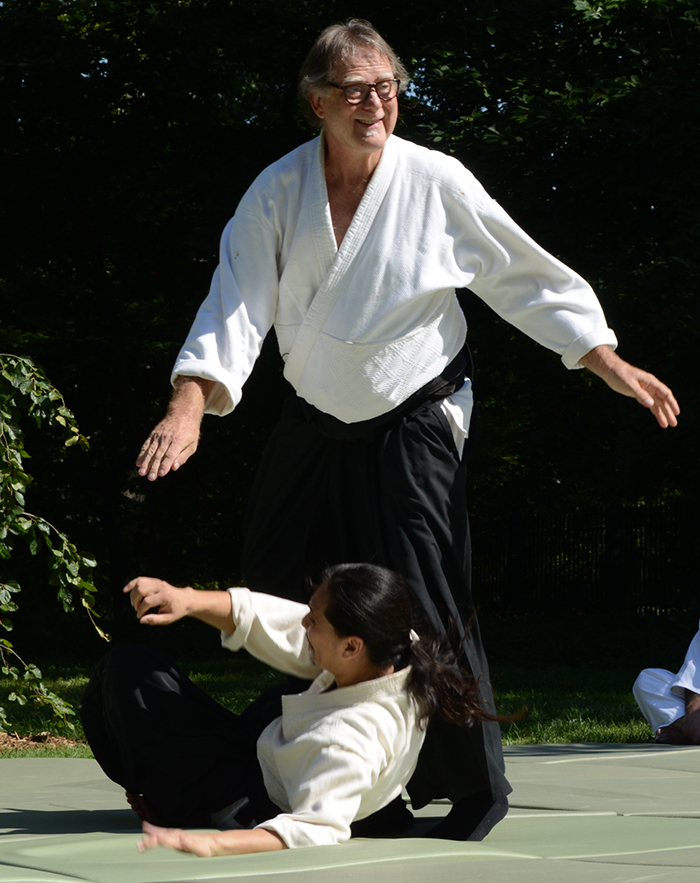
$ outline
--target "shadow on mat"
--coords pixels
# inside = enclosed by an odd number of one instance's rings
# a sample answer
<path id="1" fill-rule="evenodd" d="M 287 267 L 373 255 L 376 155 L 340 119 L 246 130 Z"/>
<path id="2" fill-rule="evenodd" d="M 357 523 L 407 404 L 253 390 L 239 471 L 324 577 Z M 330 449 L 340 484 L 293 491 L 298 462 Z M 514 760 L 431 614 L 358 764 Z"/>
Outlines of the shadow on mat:
<path id="1" fill-rule="evenodd" d="M 9 808 L 0 813 L 0 829 L 6 834 L 48 835 L 138 832 L 142 827 L 131 809 L 119 810 L 59 810 L 55 809 L 35 810 Z"/>
<path id="2" fill-rule="evenodd" d="M 7 808 L 0 812 L 0 836 L 15 835 L 53 835 L 107 833 L 139 833 L 142 825 L 130 809 L 96 810 L 35 810 Z M 442 820 L 442 816 L 424 816 L 415 818 L 413 825 L 407 830 L 375 839 L 421 838 L 433 827 Z"/>
<path id="3" fill-rule="evenodd" d="M 647 751 L 651 753 L 665 752 L 670 746 L 663 746 L 656 743 L 649 742 L 647 743 L 580 743 L 521 745 L 510 745 L 505 747 L 506 762 L 521 757 L 554 757 L 561 756 L 568 757 L 575 755 L 578 759 L 616 752 L 622 757 L 630 753 L 641 753 Z M 675 748 L 692 749 L 698 746 L 671 746 Z"/>

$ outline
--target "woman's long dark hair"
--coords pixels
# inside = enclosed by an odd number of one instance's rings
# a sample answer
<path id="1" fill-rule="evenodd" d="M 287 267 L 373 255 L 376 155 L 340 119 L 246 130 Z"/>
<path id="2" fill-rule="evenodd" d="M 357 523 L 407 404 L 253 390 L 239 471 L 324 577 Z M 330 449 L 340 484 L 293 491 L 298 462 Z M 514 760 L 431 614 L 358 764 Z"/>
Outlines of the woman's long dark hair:
<path id="1" fill-rule="evenodd" d="M 342 637 L 357 636 L 363 640 L 370 659 L 379 669 L 393 665 L 395 670 L 413 667 L 408 689 L 420 708 L 419 721 L 423 726 L 435 715 L 451 723 L 469 726 L 480 720 L 506 720 L 483 708 L 478 704 L 478 682 L 465 664 L 460 664 L 448 637 L 423 633 L 418 640 L 412 639 L 413 617 L 411 601 L 405 582 L 400 575 L 385 568 L 370 564 L 341 564 L 329 568 L 323 573 L 320 584 L 329 592 L 324 616 Z"/>

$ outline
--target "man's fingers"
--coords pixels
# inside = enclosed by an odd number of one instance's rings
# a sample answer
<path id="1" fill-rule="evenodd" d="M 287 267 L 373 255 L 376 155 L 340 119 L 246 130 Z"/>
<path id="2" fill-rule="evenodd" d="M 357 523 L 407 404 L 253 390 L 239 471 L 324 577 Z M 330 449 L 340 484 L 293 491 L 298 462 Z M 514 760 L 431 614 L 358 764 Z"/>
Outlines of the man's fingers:
<path id="1" fill-rule="evenodd" d="M 655 413 L 658 423 L 664 428 L 670 426 L 674 427 L 678 425 L 677 415 L 679 411 L 674 409 L 668 402 L 664 401 L 652 408 Z"/>
<path id="2" fill-rule="evenodd" d="M 188 440 L 182 443 L 180 450 L 175 455 L 173 452 L 169 452 L 172 462 L 170 467 L 174 472 L 187 461 L 197 448 L 197 443 L 198 439 L 193 440 Z"/>
<path id="3" fill-rule="evenodd" d="M 150 480 L 154 480 L 157 474 L 161 459 L 162 454 L 159 456 L 160 440 L 151 435 L 146 441 L 142 447 L 136 462 L 138 468 L 139 474 L 143 476 L 148 475 Z M 151 473 L 155 474 L 151 479 Z"/>
<path id="4" fill-rule="evenodd" d="M 156 428 L 148 437 L 142 446 L 137 460 L 137 465 L 141 463 L 149 461 L 156 456 L 162 456 L 165 452 L 171 441 L 164 437 Z"/>
<path id="5" fill-rule="evenodd" d="M 143 445 L 135 463 L 141 476 L 147 476 L 149 481 L 154 481 L 159 477 L 166 475 L 171 469 L 175 471 L 186 462 L 196 450 L 198 441 L 198 432 L 179 432 L 168 427 L 159 428 L 157 427 Z"/>
<path id="6" fill-rule="evenodd" d="M 676 426 L 678 422 L 676 418 L 680 411 L 678 404 L 671 390 L 653 375 L 622 361 L 620 365 L 616 363 L 617 370 L 604 377 L 613 390 L 625 395 L 634 397 L 641 405 L 650 410 L 661 427 Z"/>
<path id="7" fill-rule="evenodd" d="M 650 410 L 661 427 L 676 426 L 680 409 L 670 389 L 653 375 L 626 362 L 605 346 L 598 346 L 581 358 L 580 363 L 603 379 L 617 393 L 634 398 L 642 405 Z"/>
<path id="8" fill-rule="evenodd" d="M 179 451 L 175 451 L 176 440 L 172 436 L 151 435 L 143 447 L 142 452 L 137 459 L 136 464 L 139 469 L 139 475 L 146 476 L 151 482 L 160 476 L 167 474 L 173 461 L 177 458 Z"/>
<path id="9" fill-rule="evenodd" d="M 680 413 L 680 408 L 670 389 L 652 375 L 648 375 L 648 377 L 640 381 L 638 385 L 640 390 L 637 396 L 638 401 L 644 406 L 650 409 L 662 428 L 678 425 L 677 417 Z"/>

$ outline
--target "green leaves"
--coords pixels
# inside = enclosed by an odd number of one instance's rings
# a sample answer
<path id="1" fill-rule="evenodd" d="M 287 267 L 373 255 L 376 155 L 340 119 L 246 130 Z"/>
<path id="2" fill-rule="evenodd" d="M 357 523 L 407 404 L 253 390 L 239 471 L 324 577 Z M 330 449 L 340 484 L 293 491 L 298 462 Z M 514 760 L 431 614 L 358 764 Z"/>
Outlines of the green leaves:
<path id="1" fill-rule="evenodd" d="M 274 340 L 269 342 L 236 412 L 224 421 L 207 417 L 201 450 L 176 476 L 148 485 L 133 473 L 133 459 L 168 396 L 168 372 L 215 267 L 217 238 L 243 192 L 262 168 L 311 136 L 295 116 L 295 74 L 321 26 L 346 13 L 318 0 L 199 3 L 163 0 L 149 13 L 150 0 L 15 0 L 2 6 L 3 87 L 0 91 L 1 191 L 13 213 L 1 241 L 2 350 L 31 353 L 53 375 L 92 439 L 88 468 L 62 471 L 79 444 L 58 392 L 43 386 L 28 363 L 18 370 L 22 389 L 5 383 L 15 405 L 1 399 L 12 467 L 32 475 L 0 501 L 20 533 L 0 522 L 0 565 L 24 542 L 40 566 L 64 545 L 48 524 L 17 520 L 36 512 L 60 528 L 70 526 L 71 541 L 131 574 L 156 561 L 191 580 L 238 578 L 239 537 L 254 465 L 286 392 Z M 403 100 L 399 135 L 459 157 L 536 241 L 595 283 L 624 357 L 649 369 L 674 388 L 684 410 L 678 431 L 656 433 L 641 408 L 560 367 L 556 358 L 513 332 L 474 297 L 465 296 L 483 422 L 469 489 L 472 510 L 482 513 L 657 497 L 678 489 L 690 498 L 698 494 L 696 354 L 700 347 L 697 287 L 700 226 L 697 163 L 700 37 L 698 0 L 475 0 L 467 4 L 447 0 L 439 5 L 386 3 L 369 17 L 412 69 L 414 86 Z M 14 437 L 21 427 L 29 437 L 37 418 L 42 430 L 34 461 Z M 69 581 L 48 588 L 79 608 L 81 586 Z M 42 449 L 56 436 L 61 448 L 45 468 Z M 26 583 L 22 604 L 44 588 Z M 275 20 L 275 47 L 270 51 L 269 21 Z"/>
<path id="2" fill-rule="evenodd" d="M 697 452 L 698 391 L 690 379 L 696 375 L 695 354 L 700 344 L 700 319 L 697 296 L 700 246 L 700 185 L 697 174 L 697 133 L 700 122 L 700 80 L 696 72 L 700 48 L 700 9 L 694 0 L 591 0 L 587 2 L 501 0 L 499 4 L 478 0 L 457 13 L 438 38 L 433 28 L 425 32 L 424 50 L 412 44 L 411 57 L 418 59 L 414 107 L 403 118 L 421 140 L 457 157 L 472 169 L 488 190 L 537 242 L 592 282 L 620 342 L 620 355 L 657 375 L 673 389 L 683 409 L 679 431 L 654 433 L 641 419 L 648 416 L 582 376 L 566 375 L 547 354 L 520 340 L 468 294 L 463 299 L 475 361 L 475 385 L 481 408 L 480 442 L 471 472 L 470 503 L 475 512 L 597 504 L 618 500 L 663 499 L 671 492 L 694 499 L 700 486 Z"/>
<path id="3" fill-rule="evenodd" d="M 0 612 L 5 613 L 10 613 L 14 612 L 18 609 L 18 605 L 12 600 L 12 594 L 20 591 L 19 584 L 14 581 L 8 581 L 4 583 L 0 582 Z M 0 626 L 7 631 L 12 631 L 12 624 L 10 620 L 3 617 L 0 621 Z"/>
<path id="4" fill-rule="evenodd" d="M 79 597 L 93 624 L 96 614 L 92 603 L 96 590 L 91 574 L 97 563 L 92 555 L 82 554 L 66 535 L 43 518 L 25 510 L 25 493 L 33 478 L 24 471 L 23 462 L 29 455 L 24 448 L 24 436 L 19 422 L 24 415 L 32 418 L 38 427 L 52 428 L 62 436 L 66 447 L 77 445 L 87 449 L 89 440 L 80 433 L 74 415 L 67 407 L 60 393 L 49 381 L 42 369 L 26 357 L 0 354 L 0 558 L 9 559 L 13 546 L 13 537 L 23 537 L 33 557 L 43 547 L 48 554 L 49 582 L 57 588 L 57 596 L 65 611 L 73 610 L 75 596 Z M 31 663 L 24 662 L 10 642 L 3 638 L 0 642 L 0 670 L 3 676 L 19 682 L 18 687 L 7 698 L 23 706 L 31 695 L 35 704 L 50 707 L 56 716 L 65 723 L 74 712 L 64 701 L 46 689 L 41 681 L 41 671 Z M 20 592 L 20 585 L 14 580 L 0 581 L 0 625 L 6 631 L 12 630 L 12 622 L 3 614 L 14 613 L 19 607 L 12 597 Z M 7 713 L 0 707 L 0 730 L 7 724 Z M 101 637 L 109 641 L 108 636 L 95 625 Z M 10 663 L 10 659 L 18 662 L 22 668 Z"/>
<path id="5" fill-rule="evenodd" d="M 29 400 L 27 413 L 40 429 L 44 420 L 64 434 L 64 443 L 67 447 L 76 444 L 87 450 L 89 446 L 88 439 L 80 433 L 72 411 L 67 408 L 61 394 L 50 382 L 41 367 L 34 364 L 30 358 L 0 353 L 0 375 L 6 382 L 0 389 L 0 412 L 3 418 L 2 433 L 7 436 L 8 447 L 10 442 L 20 442 L 23 434 L 16 421 L 21 407 L 25 403 L 19 400 L 8 390 L 8 384 Z M 27 455 L 22 453 L 23 448 L 19 444 L 12 460 Z"/>

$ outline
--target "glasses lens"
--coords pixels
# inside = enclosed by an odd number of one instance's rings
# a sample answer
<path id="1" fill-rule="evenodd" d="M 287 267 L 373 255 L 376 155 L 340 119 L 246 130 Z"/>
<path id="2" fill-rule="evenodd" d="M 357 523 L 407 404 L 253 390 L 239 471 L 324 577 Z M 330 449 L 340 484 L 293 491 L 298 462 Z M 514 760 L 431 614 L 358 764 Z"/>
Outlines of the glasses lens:
<path id="1" fill-rule="evenodd" d="M 358 104 L 366 101 L 371 91 L 372 87 L 366 84 L 354 84 L 343 87 L 346 99 L 351 104 Z M 392 99 L 396 96 L 398 91 L 399 81 L 395 79 L 387 79 L 379 82 L 373 85 L 377 93 L 381 100 L 388 101 Z"/>
<path id="2" fill-rule="evenodd" d="M 365 100 L 370 90 L 366 85 L 362 84 L 352 85 L 344 87 L 346 100 L 350 103 L 359 103 Z"/>
<path id="3" fill-rule="evenodd" d="M 376 84 L 376 91 L 380 98 L 384 100 L 389 100 L 396 96 L 396 81 L 393 79 L 382 81 Z"/>

